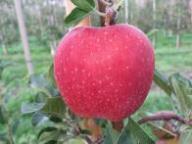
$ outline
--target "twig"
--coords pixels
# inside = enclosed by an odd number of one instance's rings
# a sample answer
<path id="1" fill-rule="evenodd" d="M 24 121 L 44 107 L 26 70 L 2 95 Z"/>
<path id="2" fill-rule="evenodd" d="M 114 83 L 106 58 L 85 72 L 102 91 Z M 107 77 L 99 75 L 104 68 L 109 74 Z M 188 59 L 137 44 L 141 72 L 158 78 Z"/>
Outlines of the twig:
<path id="1" fill-rule="evenodd" d="M 102 144 L 104 140 L 102 139 L 104 138 L 100 138 L 95 141 L 94 141 L 87 135 L 82 137 L 86 140 L 86 142 L 89 144 Z"/>
<path id="2" fill-rule="evenodd" d="M 100 138 L 93 143 L 94 144 L 102 144 L 104 140 L 103 138 Z"/>
<path id="3" fill-rule="evenodd" d="M 147 116 L 138 121 L 139 124 L 143 124 L 147 122 L 154 121 L 162 121 L 160 120 L 167 121 L 174 120 L 179 122 L 183 124 L 190 125 L 192 125 L 192 120 L 187 120 L 180 116 L 179 116 L 173 112 L 167 111 L 160 111 L 162 112 L 158 112 L 150 116 Z"/>
<path id="4" fill-rule="evenodd" d="M 106 16 L 106 14 L 97 10 L 96 8 L 95 11 L 99 16 L 104 17 Z"/>
<path id="5" fill-rule="evenodd" d="M 85 136 L 84 138 L 88 144 L 93 144 L 93 140 L 92 142 L 91 138 L 88 137 L 90 136 Z"/>

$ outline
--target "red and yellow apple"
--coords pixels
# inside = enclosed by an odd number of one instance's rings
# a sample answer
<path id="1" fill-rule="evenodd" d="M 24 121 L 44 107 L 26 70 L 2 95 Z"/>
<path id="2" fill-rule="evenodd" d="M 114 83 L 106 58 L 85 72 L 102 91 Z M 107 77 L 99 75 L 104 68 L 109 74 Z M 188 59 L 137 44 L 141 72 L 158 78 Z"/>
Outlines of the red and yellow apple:
<path id="1" fill-rule="evenodd" d="M 143 103 L 149 91 L 152 82 L 154 69 L 154 53 L 152 45 L 146 35 L 139 29 L 133 26 L 125 24 L 118 24 L 99 28 L 93 27 L 83 27 L 75 28 L 64 36 L 59 45 L 54 60 L 54 74 L 58 88 L 64 100 L 72 111 L 79 116 L 89 118 L 101 118 L 113 121 L 120 121 L 134 113 Z"/>

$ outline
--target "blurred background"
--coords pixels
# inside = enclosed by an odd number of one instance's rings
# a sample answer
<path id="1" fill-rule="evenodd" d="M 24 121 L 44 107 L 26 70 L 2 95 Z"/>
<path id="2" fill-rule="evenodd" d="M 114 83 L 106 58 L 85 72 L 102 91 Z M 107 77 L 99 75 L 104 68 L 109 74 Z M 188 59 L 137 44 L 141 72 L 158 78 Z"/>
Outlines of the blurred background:
<path id="1" fill-rule="evenodd" d="M 3 144 L 4 137 L 7 133 L 12 134 L 17 144 L 34 144 L 36 140 L 36 135 L 38 128 L 34 128 L 31 122 L 31 117 L 29 116 L 22 115 L 20 110 L 22 103 L 31 102 L 35 100 L 34 95 L 37 95 L 37 87 L 29 85 L 29 76 L 33 75 L 38 78 L 40 84 L 42 75 L 46 75 L 52 63 L 52 58 L 55 52 L 58 42 L 67 31 L 67 29 L 64 25 L 65 9 L 64 0 L 14 0 L 0 0 L 0 106 L 2 103 L 7 106 L 5 111 L 8 111 L 8 117 L 10 117 L 7 126 L 0 122 L 0 144 Z M 192 0 L 125 0 L 121 9 L 118 15 L 118 23 L 129 23 L 137 26 L 147 34 L 151 40 L 155 48 L 156 60 L 156 68 L 166 75 L 169 75 L 176 72 L 180 72 L 188 78 L 192 80 Z M 170 104 L 171 98 L 154 85 L 147 100 L 140 111 L 155 112 L 159 110 L 170 110 L 173 108 Z M 98 18 L 92 17 L 94 25 L 98 26 L 99 24 Z M 3 121 L 2 115 L 5 114 L 4 109 L 1 108 L 0 113 L 0 119 Z M 9 123 L 12 123 L 11 126 L 13 133 L 8 131 L 10 127 Z"/>

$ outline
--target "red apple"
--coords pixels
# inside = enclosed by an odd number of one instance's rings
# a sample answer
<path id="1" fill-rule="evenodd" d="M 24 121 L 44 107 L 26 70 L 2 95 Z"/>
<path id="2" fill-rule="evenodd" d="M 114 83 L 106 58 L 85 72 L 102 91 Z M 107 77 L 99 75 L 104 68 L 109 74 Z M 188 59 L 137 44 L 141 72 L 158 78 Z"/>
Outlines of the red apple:
<path id="1" fill-rule="evenodd" d="M 154 53 L 152 45 L 146 35 L 139 29 L 133 26 L 125 24 L 118 24 L 99 28 L 91 27 L 83 27 L 77 28 L 71 31 L 63 38 L 58 47 L 54 62 L 54 73 L 57 85 L 66 103 L 74 113 L 80 116 L 90 118 L 101 118 L 113 121 L 119 121 L 133 114 L 143 103 L 148 93 L 152 82 L 154 69 Z"/>

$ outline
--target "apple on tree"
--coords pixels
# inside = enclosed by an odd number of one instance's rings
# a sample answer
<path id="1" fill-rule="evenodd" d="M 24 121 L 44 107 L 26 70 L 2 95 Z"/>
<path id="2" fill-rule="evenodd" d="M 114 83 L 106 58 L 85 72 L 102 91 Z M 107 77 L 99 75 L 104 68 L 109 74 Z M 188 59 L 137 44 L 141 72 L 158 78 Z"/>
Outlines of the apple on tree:
<path id="1" fill-rule="evenodd" d="M 59 45 L 54 60 L 54 73 L 57 85 L 64 100 L 74 113 L 80 116 L 88 118 L 101 118 L 113 121 L 120 121 L 134 113 L 143 103 L 148 93 L 152 82 L 154 69 L 154 53 L 152 45 L 146 35 L 140 30 L 132 25 L 124 24 L 116 24 L 99 28 L 93 27 L 80 27 L 74 29 L 64 36 Z"/>

